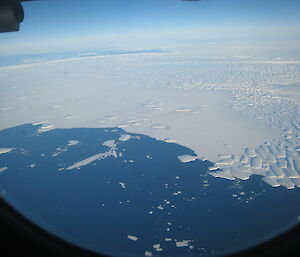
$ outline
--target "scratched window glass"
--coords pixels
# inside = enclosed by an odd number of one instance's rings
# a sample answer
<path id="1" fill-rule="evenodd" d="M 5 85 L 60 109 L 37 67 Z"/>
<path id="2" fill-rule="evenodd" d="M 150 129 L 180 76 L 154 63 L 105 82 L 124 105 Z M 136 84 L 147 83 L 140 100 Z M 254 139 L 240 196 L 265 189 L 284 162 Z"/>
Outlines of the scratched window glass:
<path id="1" fill-rule="evenodd" d="M 16 32 L 0 32 L 0 196 L 21 214 L 45 230 L 66 241 L 88 250 L 117 257 L 132 256 L 220 256 L 233 253 L 253 247 L 277 236 L 298 224 L 300 217 L 300 1 L 259 0 L 245 1 L 234 0 L 102 1 L 45 0 L 22 2 L 25 21 L 20 13 L 17 19 L 21 26 L 5 28 Z"/>

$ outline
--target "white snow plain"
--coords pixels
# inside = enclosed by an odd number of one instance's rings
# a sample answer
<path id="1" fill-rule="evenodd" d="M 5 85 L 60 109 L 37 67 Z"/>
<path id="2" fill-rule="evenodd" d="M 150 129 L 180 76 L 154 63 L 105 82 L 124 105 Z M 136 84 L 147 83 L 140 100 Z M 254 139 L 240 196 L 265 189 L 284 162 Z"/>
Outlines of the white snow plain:
<path id="1" fill-rule="evenodd" d="M 25 123 L 42 124 L 39 133 L 55 128 L 94 127 L 119 127 L 130 133 L 141 133 L 166 142 L 175 142 L 191 149 L 195 152 L 195 156 L 188 155 L 178 156 L 179 161 L 188 162 L 198 159 L 214 161 L 215 165 L 210 172 L 213 176 L 228 179 L 248 179 L 254 174 L 262 175 L 264 181 L 274 187 L 281 186 L 291 189 L 300 186 L 300 145 L 300 107 L 300 61 L 280 58 L 261 59 L 252 57 L 242 58 L 235 57 L 205 59 L 200 56 L 179 53 L 165 54 L 140 54 L 101 57 L 93 56 L 39 63 L 0 67 L 0 91 L 0 130 Z M 68 169 L 76 168 L 113 153 L 111 148 L 108 152 L 96 155 L 72 165 Z M 124 133 L 119 140 L 124 141 L 129 140 L 128 135 Z M 106 142 L 108 147 L 114 147 L 112 142 Z M 2 153 L 9 149 L 1 145 Z"/>

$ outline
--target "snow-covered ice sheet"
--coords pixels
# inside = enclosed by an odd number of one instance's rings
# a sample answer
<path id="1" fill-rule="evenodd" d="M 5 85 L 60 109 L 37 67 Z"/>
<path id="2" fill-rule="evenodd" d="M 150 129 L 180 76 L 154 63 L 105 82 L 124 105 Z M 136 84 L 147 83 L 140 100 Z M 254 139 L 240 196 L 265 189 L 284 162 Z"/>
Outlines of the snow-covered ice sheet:
<path id="1" fill-rule="evenodd" d="M 211 175 L 227 179 L 249 179 L 253 173 L 264 177 L 264 181 L 274 186 L 282 185 L 290 189 L 299 186 L 300 132 L 300 120 L 299 98 L 290 92 L 298 92 L 300 77 L 300 62 L 296 60 L 240 58 L 216 59 L 209 60 L 177 53 L 169 54 L 112 56 L 97 58 L 78 58 L 70 60 L 0 68 L 1 82 L 0 111 L 1 129 L 25 123 L 42 124 L 39 133 L 55 128 L 92 127 L 120 127 L 128 132 L 145 134 L 166 142 L 175 142 L 194 150 L 196 156 L 184 156 L 178 157 L 183 163 L 206 158 L 216 163 L 211 169 Z M 70 167 L 78 168 L 88 162 L 101 158 L 104 153 L 82 160 Z M 124 133 L 119 140 L 124 141 L 129 140 L 128 135 Z M 107 146 L 113 146 L 110 141 Z"/>

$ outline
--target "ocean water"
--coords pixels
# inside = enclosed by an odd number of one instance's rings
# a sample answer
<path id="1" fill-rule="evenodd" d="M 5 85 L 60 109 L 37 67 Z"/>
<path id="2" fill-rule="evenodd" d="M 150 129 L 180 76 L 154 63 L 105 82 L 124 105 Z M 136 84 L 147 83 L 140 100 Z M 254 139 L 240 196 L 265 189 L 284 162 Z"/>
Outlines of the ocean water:
<path id="1" fill-rule="evenodd" d="M 178 157 L 184 155 L 195 156 L 194 152 L 186 147 L 173 143 L 168 143 L 140 134 L 129 133 L 119 128 L 88 128 L 54 129 L 42 132 L 41 125 L 24 124 L 19 126 L 6 129 L 0 131 L 0 187 L 2 197 L 17 210 L 27 218 L 48 231 L 65 240 L 90 250 L 114 256 L 216 256 L 241 250 L 254 245 L 279 234 L 296 224 L 299 219 L 300 208 L 299 204 L 300 196 L 299 190 L 289 190 L 283 187 L 274 188 L 262 181 L 260 176 L 254 175 L 247 181 L 238 180 L 232 181 L 210 176 L 208 168 L 214 165 L 209 160 L 203 161 L 199 159 L 184 163 Z"/>

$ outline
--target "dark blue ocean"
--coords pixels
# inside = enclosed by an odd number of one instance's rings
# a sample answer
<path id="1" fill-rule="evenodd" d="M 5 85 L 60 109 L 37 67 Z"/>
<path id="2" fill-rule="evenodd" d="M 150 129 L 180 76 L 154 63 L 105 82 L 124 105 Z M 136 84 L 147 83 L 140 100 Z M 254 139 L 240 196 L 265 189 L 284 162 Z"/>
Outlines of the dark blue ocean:
<path id="1" fill-rule="evenodd" d="M 27 124 L 0 131 L 0 148 L 15 148 L 11 151 L 0 155 L 0 166 L 9 168 L 0 173 L 0 185 L 2 197 L 17 210 L 29 219 L 48 231 L 70 242 L 91 250 L 114 256 L 144 256 L 145 252 L 154 256 L 217 256 L 247 248 L 278 234 L 296 224 L 300 213 L 300 189 L 288 190 L 283 187 L 273 188 L 261 180 L 261 176 L 252 176 L 248 181 L 233 181 L 212 177 L 208 172 L 208 168 L 213 165 L 210 161 L 197 160 L 189 163 L 181 163 L 177 157 L 184 154 L 194 155 L 192 150 L 174 143 L 167 143 L 144 135 L 130 134 L 120 128 L 89 128 L 55 129 L 38 134 L 38 126 Z M 100 153 L 105 153 L 110 149 L 102 143 L 108 140 L 115 140 L 118 157 L 112 155 L 91 162 L 76 169 L 66 169 L 74 164 Z M 131 135 L 130 139 L 126 141 L 117 140 L 124 133 Z M 68 145 L 69 140 L 78 140 L 78 144 Z"/>

